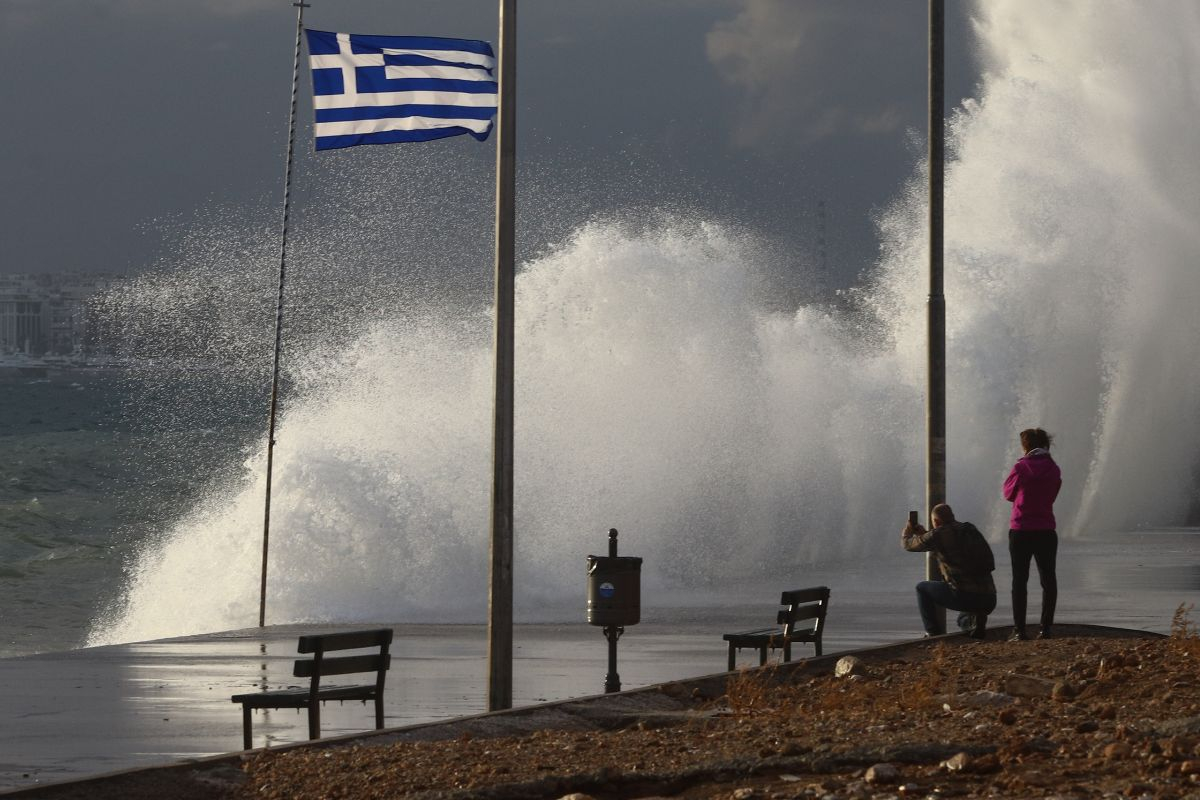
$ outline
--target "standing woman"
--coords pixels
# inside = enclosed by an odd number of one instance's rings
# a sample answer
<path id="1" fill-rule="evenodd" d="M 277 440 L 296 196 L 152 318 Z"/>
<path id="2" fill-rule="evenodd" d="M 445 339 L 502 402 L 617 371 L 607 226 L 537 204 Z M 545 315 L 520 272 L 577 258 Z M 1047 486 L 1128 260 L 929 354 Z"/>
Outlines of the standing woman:
<path id="1" fill-rule="evenodd" d="M 1050 638 L 1057 598 L 1056 559 L 1058 541 L 1053 505 L 1061 486 L 1060 470 L 1049 453 L 1052 437 L 1040 428 L 1022 430 L 1019 436 L 1024 455 L 1017 461 L 1004 483 L 1003 492 L 1005 499 L 1013 503 L 1009 534 L 1009 549 L 1012 565 L 1012 602 L 1014 622 L 1013 640 L 1024 640 L 1028 638 L 1025 627 L 1027 603 L 1027 587 L 1031 558 L 1036 562 L 1043 593 L 1042 598 L 1040 639 Z"/>

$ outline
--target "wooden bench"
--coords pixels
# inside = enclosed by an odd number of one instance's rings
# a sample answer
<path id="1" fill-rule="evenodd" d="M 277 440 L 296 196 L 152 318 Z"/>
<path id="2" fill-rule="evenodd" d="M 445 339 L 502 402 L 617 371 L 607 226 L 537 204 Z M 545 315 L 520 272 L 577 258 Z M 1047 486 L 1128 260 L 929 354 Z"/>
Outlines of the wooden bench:
<path id="1" fill-rule="evenodd" d="M 785 607 L 777 612 L 777 625 L 782 627 L 765 628 L 726 634 L 722 638 L 729 643 L 728 658 L 728 671 L 734 671 L 736 664 L 736 654 L 739 649 L 752 647 L 759 650 L 759 666 L 766 664 L 768 650 L 782 648 L 784 661 L 791 661 L 791 643 L 796 642 L 813 642 L 816 656 L 822 655 L 822 634 L 831 591 L 828 587 L 813 587 L 782 592 L 780 604 Z M 799 630 L 796 623 L 812 620 L 811 626 L 802 626 Z"/>
<path id="2" fill-rule="evenodd" d="M 252 748 L 252 713 L 253 709 L 306 708 L 308 712 L 308 731 L 310 740 L 320 739 L 320 703 L 333 700 L 342 701 L 349 700 L 374 701 L 376 729 L 383 728 L 383 704 L 385 677 L 391 660 L 388 650 L 393 638 L 392 629 L 380 629 L 299 636 L 297 653 L 312 654 L 313 658 L 295 660 L 293 676 L 310 678 L 309 687 L 295 687 L 232 696 L 232 702 L 242 704 L 244 750 Z M 332 675 L 348 675 L 375 672 L 375 683 L 356 685 L 321 685 L 322 678 Z M 378 653 L 370 654 L 326 657 L 325 653 L 378 647 Z"/>

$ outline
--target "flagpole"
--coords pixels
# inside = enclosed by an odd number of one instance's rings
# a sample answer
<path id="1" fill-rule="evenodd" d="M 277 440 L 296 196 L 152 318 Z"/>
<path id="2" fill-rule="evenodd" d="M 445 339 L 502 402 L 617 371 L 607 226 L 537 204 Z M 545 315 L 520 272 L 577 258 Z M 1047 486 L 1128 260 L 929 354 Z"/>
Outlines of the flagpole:
<path id="1" fill-rule="evenodd" d="M 291 179 L 294 151 L 297 96 L 304 8 L 311 6 L 301 0 L 292 4 L 297 8 L 296 28 L 286 160 L 280 247 L 275 335 L 266 462 L 266 479 L 260 590 L 259 627 L 265 626 L 265 618 L 271 499 L 273 456 L 277 415 L 282 342 L 284 296 L 288 243 Z"/>
<path id="2" fill-rule="evenodd" d="M 929 75 L 928 182 L 929 210 L 928 227 L 929 277 L 927 352 L 928 378 L 927 401 L 927 514 L 935 505 L 946 502 L 946 381 L 945 302 L 943 290 L 944 152 L 944 0 L 929 0 Z M 930 555 L 926 554 L 926 580 L 941 580 L 940 571 Z M 945 609 L 939 607 L 941 629 L 945 632 Z"/>
<path id="3" fill-rule="evenodd" d="M 516 0 L 499 0 L 499 27 L 495 249 L 495 384 L 488 635 L 488 711 L 512 708 L 513 605 L 513 472 L 515 216 L 515 164 Z"/>

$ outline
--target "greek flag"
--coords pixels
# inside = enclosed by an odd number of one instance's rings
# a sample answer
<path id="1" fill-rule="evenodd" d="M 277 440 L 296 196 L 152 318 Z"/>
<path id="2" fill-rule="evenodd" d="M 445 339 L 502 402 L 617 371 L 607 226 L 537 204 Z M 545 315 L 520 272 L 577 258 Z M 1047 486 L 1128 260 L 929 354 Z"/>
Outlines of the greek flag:
<path id="1" fill-rule="evenodd" d="M 365 144 L 423 141 L 469 133 L 480 141 L 487 140 L 496 114 L 497 90 L 494 53 L 490 44 L 482 41 L 427 37 L 362 35 L 306 30 L 313 79 L 316 150 L 325 150 Z"/>

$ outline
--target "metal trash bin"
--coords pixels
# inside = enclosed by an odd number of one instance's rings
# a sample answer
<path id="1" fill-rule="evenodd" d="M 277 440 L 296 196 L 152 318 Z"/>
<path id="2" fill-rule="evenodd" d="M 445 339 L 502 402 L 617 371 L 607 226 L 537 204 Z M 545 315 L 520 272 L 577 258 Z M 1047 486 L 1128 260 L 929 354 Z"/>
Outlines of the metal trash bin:
<path id="1" fill-rule="evenodd" d="M 640 572 L 643 559 L 638 557 L 596 556 L 588 555 L 588 599 L 587 622 L 595 626 L 624 626 L 637 624 L 640 619 Z"/>

